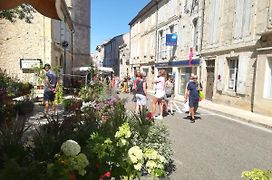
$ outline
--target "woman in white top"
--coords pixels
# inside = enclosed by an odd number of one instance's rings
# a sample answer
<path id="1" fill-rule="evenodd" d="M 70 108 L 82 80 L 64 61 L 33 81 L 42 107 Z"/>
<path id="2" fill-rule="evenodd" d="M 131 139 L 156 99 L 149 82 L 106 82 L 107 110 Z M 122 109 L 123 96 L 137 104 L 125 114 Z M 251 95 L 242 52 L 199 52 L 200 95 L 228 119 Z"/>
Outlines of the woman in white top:
<path id="1" fill-rule="evenodd" d="M 153 83 L 157 84 L 156 85 L 156 89 L 155 94 L 153 97 L 151 112 L 153 115 L 154 117 L 156 110 L 156 104 L 158 103 L 160 110 L 160 115 L 156 118 L 159 119 L 163 119 L 163 102 L 162 102 L 165 95 L 165 77 L 166 73 L 165 70 L 159 70 L 159 76 Z"/>

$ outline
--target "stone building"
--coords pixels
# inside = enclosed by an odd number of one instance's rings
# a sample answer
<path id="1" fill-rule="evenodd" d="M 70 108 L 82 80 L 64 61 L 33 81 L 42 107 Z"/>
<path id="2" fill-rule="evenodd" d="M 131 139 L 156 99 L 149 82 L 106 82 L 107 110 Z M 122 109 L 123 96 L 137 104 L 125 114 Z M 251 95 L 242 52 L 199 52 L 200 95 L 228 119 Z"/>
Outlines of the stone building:
<path id="1" fill-rule="evenodd" d="M 214 101 L 238 107 L 255 112 L 272 115 L 272 85 L 271 81 L 272 77 L 272 70 L 271 51 L 270 53 L 271 45 L 271 4 L 269 0 L 259 1 L 255 0 L 245 1 L 234 0 L 226 2 L 226 1 L 209 0 L 205 2 L 203 41 L 201 54 L 203 59 L 202 76 L 206 97 Z"/>
<path id="2" fill-rule="evenodd" d="M 202 29 L 201 26 L 202 22 L 201 20 L 203 3 L 196 0 L 187 0 L 183 1 L 179 0 L 152 0 L 145 6 L 129 24 L 131 29 L 131 52 L 130 63 L 133 68 L 139 68 L 143 71 L 147 71 L 147 80 L 151 91 L 153 87 L 151 84 L 159 69 L 165 69 L 168 75 L 172 75 L 175 78 L 176 98 L 182 98 L 184 94 L 186 83 L 188 80 L 191 73 L 199 73 L 200 71 L 199 64 L 200 66 L 199 52 L 200 54 L 201 34 Z"/>
<path id="3" fill-rule="evenodd" d="M 155 73 L 154 69 L 155 67 L 156 45 L 156 33 L 157 23 L 158 13 L 157 15 L 158 2 L 153 0 L 148 3 L 131 21 L 129 24 L 130 26 L 130 75 L 133 76 L 136 72 L 136 71 L 140 70 L 145 72 L 147 77 L 146 78 L 149 89 L 153 89 L 152 81 L 154 80 Z"/>
<path id="4" fill-rule="evenodd" d="M 90 1 L 87 0 L 83 2 L 76 0 L 66 0 L 68 15 L 70 12 L 70 18 L 65 18 L 65 22 L 52 19 L 46 17 L 37 12 L 33 14 L 34 16 L 33 22 L 29 24 L 19 20 L 14 23 L 1 19 L 0 22 L 0 65 L 2 69 L 6 69 L 7 73 L 13 76 L 26 81 L 33 80 L 33 74 L 23 71 L 21 64 L 22 60 L 31 64 L 35 60 L 40 60 L 42 64 L 49 63 L 54 66 L 60 67 L 62 72 L 64 69 L 66 73 L 72 73 L 72 69 L 73 67 L 88 63 L 90 56 L 90 42 L 89 23 Z M 87 53 L 89 58 L 82 58 L 82 56 L 87 57 Z M 84 21 L 84 26 L 80 23 Z M 65 49 L 64 45 L 69 45 Z"/>
<path id="5" fill-rule="evenodd" d="M 126 77 L 130 75 L 129 64 L 129 53 L 130 43 L 129 39 L 130 37 L 130 33 L 126 33 L 121 36 L 123 36 L 123 40 L 124 42 L 119 47 L 119 58 L 120 68 L 118 76 L 122 78 Z"/>
<path id="6" fill-rule="evenodd" d="M 104 53 L 103 66 L 106 67 L 110 67 L 114 70 L 114 74 L 118 76 L 119 76 L 120 72 L 120 61 L 119 57 L 120 57 L 119 47 L 125 43 L 125 41 L 123 35 L 119 35 L 119 36 L 114 37 L 108 41 L 108 42 L 103 45 L 104 47 Z"/>

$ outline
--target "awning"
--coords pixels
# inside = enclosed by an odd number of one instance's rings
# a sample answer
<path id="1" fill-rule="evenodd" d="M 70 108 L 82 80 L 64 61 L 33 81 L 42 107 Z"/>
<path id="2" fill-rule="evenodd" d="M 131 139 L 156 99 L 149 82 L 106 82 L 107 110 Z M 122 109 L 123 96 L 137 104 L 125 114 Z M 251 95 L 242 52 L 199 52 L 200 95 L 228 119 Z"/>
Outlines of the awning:
<path id="1" fill-rule="evenodd" d="M 110 67 L 98 67 L 98 70 L 108 72 L 114 72 L 114 70 Z"/>
<path id="2" fill-rule="evenodd" d="M 172 61 L 170 61 L 157 63 L 156 62 L 155 67 L 171 67 L 186 66 L 196 66 L 200 65 L 200 59 L 193 59 L 191 62 L 191 64 L 189 60 Z"/>
<path id="3" fill-rule="evenodd" d="M 34 8 L 40 13 L 47 17 L 51 18 L 52 19 L 61 20 L 65 21 L 68 25 L 70 30 L 73 31 L 73 26 L 72 22 L 65 0 L 0 0 L 0 10 L 6 10 L 15 8 L 20 5 L 24 3 L 26 4 L 30 4 Z"/>
<path id="4" fill-rule="evenodd" d="M 71 71 L 78 72 L 76 71 L 84 72 L 92 70 L 91 69 L 91 67 L 76 67 Z M 98 67 L 97 70 L 107 72 L 114 72 L 114 70 L 110 67 Z"/>

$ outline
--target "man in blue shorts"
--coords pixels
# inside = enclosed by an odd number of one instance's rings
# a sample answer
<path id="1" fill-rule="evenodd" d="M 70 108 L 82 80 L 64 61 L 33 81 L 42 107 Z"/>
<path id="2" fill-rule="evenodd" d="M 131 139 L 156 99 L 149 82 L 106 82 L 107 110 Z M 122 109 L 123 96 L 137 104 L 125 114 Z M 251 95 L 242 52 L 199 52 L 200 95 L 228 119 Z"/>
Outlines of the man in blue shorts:
<path id="1" fill-rule="evenodd" d="M 191 123 L 194 123 L 195 121 L 195 111 L 197 110 L 199 101 L 199 94 L 198 89 L 197 76 L 193 76 L 192 81 L 190 81 L 187 87 L 187 92 L 189 93 L 185 94 L 185 100 L 186 102 L 189 96 L 189 103 L 191 118 Z"/>
<path id="2" fill-rule="evenodd" d="M 55 112 L 55 106 L 54 102 L 55 98 L 55 90 L 57 82 L 57 78 L 55 73 L 51 70 L 51 68 L 50 64 L 45 64 L 44 67 L 45 72 L 44 89 L 44 95 L 45 111 L 44 109 L 45 116 L 47 116 L 49 111 L 49 103 L 53 104 L 52 105 L 52 108 L 54 114 Z"/>

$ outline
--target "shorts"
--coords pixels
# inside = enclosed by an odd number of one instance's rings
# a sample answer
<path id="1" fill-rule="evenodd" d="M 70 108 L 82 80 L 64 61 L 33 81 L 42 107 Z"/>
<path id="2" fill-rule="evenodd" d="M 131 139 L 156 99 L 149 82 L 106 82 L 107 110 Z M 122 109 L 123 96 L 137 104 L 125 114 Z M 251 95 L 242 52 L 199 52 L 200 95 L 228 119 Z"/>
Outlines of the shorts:
<path id="1" fill-rule="evenodd" d="M 157 99 L 163 99 L 165 96 L 165 91 L 156 91 L 155 96 Z"/>
<path id="2" fill-rule="evenodd" d="M 52 91 L 45 91 L 44 94 L 44 101 L 54 101 L 55 99 L 55 93 Z"/>
<path id="3" fill-rule="evenodd" d="M 199 103 L 198 99 L 189 99 L 189 107 L 192 108 L 197 108 L 199 104 Z"/>
<path id="4" fill-rule="evenodd" d="M 167 95 L 166 93 L 166 100 L 169 100 L 167 101 L 172 100 L 174 99 L 174 97 L 171 93 L 171 95 Z"/>
<path id="5" fill-rule="evenodd" d="M 136 94 L 136 97 L 137 105 L 146 106 L 146 96 L 145 96 L 141 94 Z"/>

